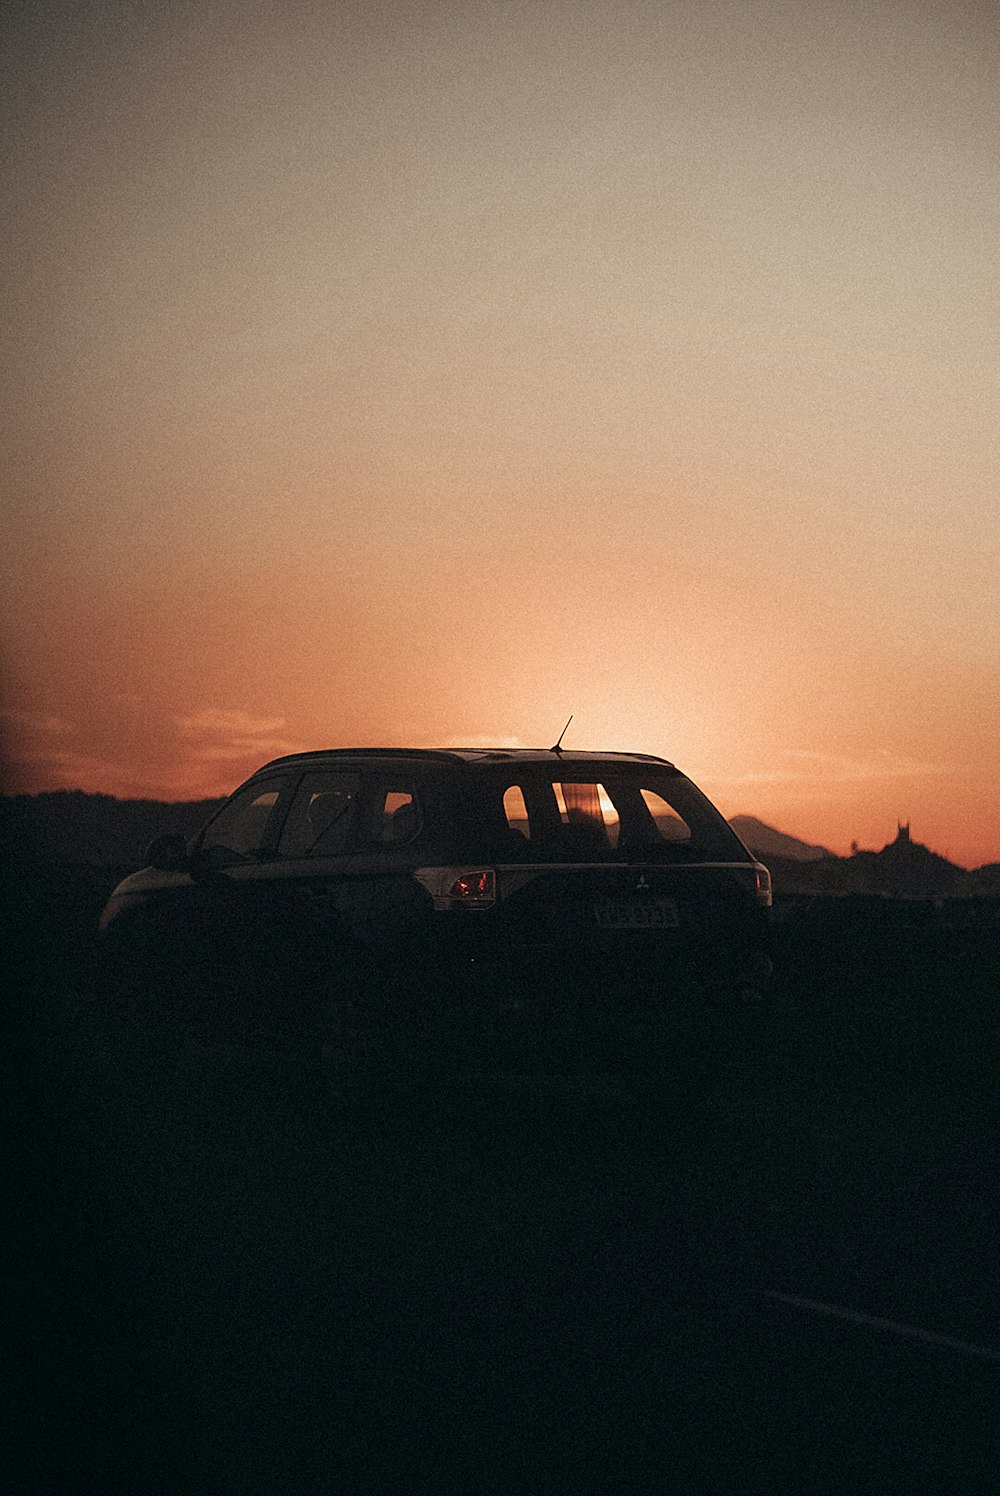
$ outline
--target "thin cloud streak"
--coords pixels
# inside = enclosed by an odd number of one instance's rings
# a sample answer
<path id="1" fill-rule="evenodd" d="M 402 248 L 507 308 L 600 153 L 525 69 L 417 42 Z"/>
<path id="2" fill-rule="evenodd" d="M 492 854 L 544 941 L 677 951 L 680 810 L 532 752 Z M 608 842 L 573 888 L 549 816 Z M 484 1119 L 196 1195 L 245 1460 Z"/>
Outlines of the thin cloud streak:
<path id="1" fill-rule="evenodd" d="M 208 708 L 194 714 L 179 716 L 176 720 L 181 731 L 187 733 L 227 733 L 244 738 L 256 738 L 261 735 L 271 735 L 286 725 L 285 717 L 255 717 L 239 709 L 219 708 Z"/>
<path id="2" fill-rule="evenodd" d="M 748 770 L 736 776 L 717 776 L 707 773 L 702 776 L 706 782 L 721 786 L 815 783 L 819 774 L 828 783 L 866 782 L 876 780 L 951 776 L 967 772 L 959 765 L 946 765 L 930 763 L 880 750 L 878 758 L 870 760 L 859 760 L 808 749 L 789 749 L 786 756 L 808 763 L 812 768 L 781 767 Z"/>
<path id="3" fill-rule="evenodd" d="M 8 724 L 13 728 L 32 733 L 47 735 L 60 735 L 74 731 L 74 725 L 57 716 L 32 713 L 14 708 L 0 709 L 0 720 Z"/>
<path id="4" fill-rule="evenodd" d="M 262 761 L 300 751 L 302 746 L 290 740 L 246 737 L 234 739 L 230 744 L 217 744 L 205 747 L 196 753 L 195 758 L 200 762 L 227 762 L 243 760 L 250 754 L 257 756 Z"/>
<path id="5" fill-rule="evenodd" d="M 832 755 L 812 750 L 789 749 L 788 756 L 805 759 L 820 766 L 842 771 L 845 777 L 860 778 L 873 778 L 915 775 L 944 775 L 965 772 L 963 766 L 930 763 L 892 752 L 886 749 L 877 749 L 877 761 L 863 762 L 839 755 Z"/>
<path id="6" fill-rule="evenodd" d="M 44 771 L 59 781 L 59 786 L 74 789 L 86 786 L 88 793 L 121 793 L 123 787 L 130 792 L 138 793 L 145 780 L 142 776 L 122 766 L 120 762 L 95 754 L 70 750 L 28 752 L 14 757 L 11 762 L 13 768 L 22 767 Z M 91 789 L 93 785 L 111 786 L 105 790 Z"/>

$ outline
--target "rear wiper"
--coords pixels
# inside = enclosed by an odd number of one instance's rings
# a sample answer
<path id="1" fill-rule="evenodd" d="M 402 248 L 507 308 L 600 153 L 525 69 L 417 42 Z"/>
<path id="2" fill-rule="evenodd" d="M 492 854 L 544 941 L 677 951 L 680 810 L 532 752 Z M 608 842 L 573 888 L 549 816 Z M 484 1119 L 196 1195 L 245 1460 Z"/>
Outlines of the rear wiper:
<path id="1" fill-rule="evenodd" d="M 706 855 L 705 850 L 702 846 L 688 842 L 679 841 L 636 845 L 623 849 L 623 854 L 628 862 L 654 861 L 677 858 L 681 860 L 700 859 Z"/>

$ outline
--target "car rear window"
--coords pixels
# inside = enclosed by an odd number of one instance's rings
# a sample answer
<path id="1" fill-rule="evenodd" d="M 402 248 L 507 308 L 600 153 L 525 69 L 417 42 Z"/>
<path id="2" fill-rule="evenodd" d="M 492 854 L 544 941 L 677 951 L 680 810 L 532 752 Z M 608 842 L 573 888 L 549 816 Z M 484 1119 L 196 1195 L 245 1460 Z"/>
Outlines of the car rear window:
<path id="1" fill-rule="evenodd" d="M 507 777 L 494 784 L 491 795 L 501 798 L 503 826 L 498 852 L 516 862 L 519 852 L 528 860 L 565 861 L 598 861 L 687 853 L 724 858 L 740 850 L 725 820 L 689 780 L 677 772 L 633 771 L 626 766 L 601 764 L 599 777 L 561 772 L 556 765 L 549 771 L 519 766 L 516 779 Z"/>
<path id="2" fill-rule="evenodd" d="M 690 826 L 661 794 L 649 789 L 641 789 L 640 794 L 655 823 L 659 837 L 664 841 L 673 842 L 690 840 L 692 835 Z"/>
<path id="3" fill-rule="evenodd" d="M 553 781 L 552 787 L 560 817 L 560 838 L 571 848 L 576 848 L 582 853 L 592 850 L 599 853 L 617 847 L 620 834 L 620 819 L 617 809 L 604 784 L 600 782 L 572 781 Z"/>
<path id="4" fill-rule="evenodd" d="M 532 836 L 524 794 L 519 785 L 514 784 L 507 787 L 503 796 L 503 808 L 509 832 L 528 841 Z"/>

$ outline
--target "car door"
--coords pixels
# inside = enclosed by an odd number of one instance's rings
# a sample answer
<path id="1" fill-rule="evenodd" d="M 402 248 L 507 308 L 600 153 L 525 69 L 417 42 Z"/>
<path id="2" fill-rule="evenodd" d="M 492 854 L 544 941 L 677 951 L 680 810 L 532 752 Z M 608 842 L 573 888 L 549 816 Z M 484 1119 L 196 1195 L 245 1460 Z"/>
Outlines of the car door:
<path id="1" fill-rule="evenodd" d="M 353 961 L 373 965 L 388 955 L 398 936 L 425 908 L 426 896 L 412 876 L 415 851 L 425 829 L 423 798 L 413 775 L 401 769 L 383 771 L 369 764 L 357 767 L 318 768 L 302 775 L 277 841 L 272 875 L 280 879 L 300 905 L 308 907 L 318 923 L 326 926 L 327 938 L 351 948 Z"/>
<path id="2" fill-rule="evenodd" d="M 281 917 L 282 889 L 271 873 L 275 840 L 288 811 L 295 784 L 295 775 L 284 774 L 253 781 L 235 793 L 219 810 L 195 842 L 190 859 L 190 883 L 183 911 L 184 932 L 189 944 L 189 965 L 209 990 L 252 988 L 263 963 L 270 964 L 283 923 Z"/>
<path id="3" fill-rule="evenodd" d="M 414 793 L 405 782 L 399 790 L 376 781 L 365 765 L 355 771 L 347 767 L 319 768 L 302 775 L 276 845 L 276 872 L 300 905 L 306 906 L 328 931 L 345 943 L 359 942 L 376 956 L 384 914 L 393 901 L 389 891 L 401 881 L 398 852 L 419 828 L 419 811 Z"/>
<path id="4" fill-rule="evenodd" d="M 301 927 L 296 938 L 323 945 L 328 960 L 338 963 L 350 939 L 349 923 L 344 917 L 344 889 L 354 877 L 353 857 L 360 802 L 361 776 L 348 767 L 309 770 L 300 777 L 276 840 L 268 875 L 281 889 L 285 908 Z"/>

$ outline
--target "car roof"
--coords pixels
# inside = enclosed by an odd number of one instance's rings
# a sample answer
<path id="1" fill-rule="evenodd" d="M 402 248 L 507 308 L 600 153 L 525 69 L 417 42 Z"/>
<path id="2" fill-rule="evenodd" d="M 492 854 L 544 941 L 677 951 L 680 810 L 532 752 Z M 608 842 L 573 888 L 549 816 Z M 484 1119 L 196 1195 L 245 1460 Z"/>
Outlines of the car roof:
<path id="1" fill-rule="evenodd" d="M 315 766 L 324 762 L 333 763 L 347 759 L 368 759 L 429 760 L 456 763 L 530 763 L 534 762 L 559 763 L 633 763 L 654 764 L 667 769 L 674 769 L 674 765 L 661 757 L 639 753 L 582 751 L 569 749 L 505 748 L 428 748 L 364 747 L 314 750 L 287 755 L 270 761 L 261 767 L 258 773 L 280 766 Z"/>

